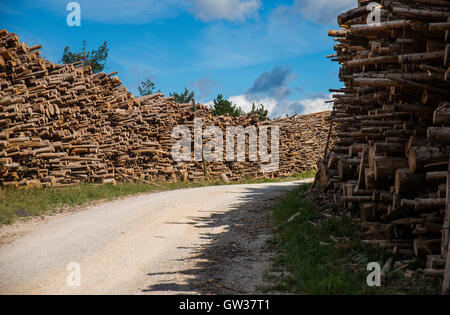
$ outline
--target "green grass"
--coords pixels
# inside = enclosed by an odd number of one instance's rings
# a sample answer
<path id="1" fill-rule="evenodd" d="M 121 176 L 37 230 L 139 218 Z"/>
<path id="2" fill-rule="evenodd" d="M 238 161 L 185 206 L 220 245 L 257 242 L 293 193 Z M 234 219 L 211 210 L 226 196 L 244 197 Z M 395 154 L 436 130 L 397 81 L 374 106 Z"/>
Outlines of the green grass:
<path id="1" fill-rule="evenodd" d="M 111 200 L 116 198 L 150 192 L 219 185 L 224 185 L 220 180 L 212 180 L 195 183 L 186 183 L 182 182 L 174 183 L 159 183 L 155 184 L 131 183 L 119 183 L 114 186 L 109 184 L 105 185 L 82 184 L 58 188 L 43 188 L 21 189 L 7 188 L 0 191 L 0 226 L 14 222 L 18 217 L 24 217 L 41 215 L 64 207 L 71 207 L 90 204 L 88 203 L 101 200 Z M 296 174 L 290 177 L 274 179 L 253 179 L 247 178 L 237 182 L 232 182 L 228 184 L 247 184 L 277 182 L 282 182 L 314 177 L 315 172 L 305 172 L 307 173 Z"/>
<path id="2" fill-rule="evenodd" d="M 378 262 L 382 265 L 391 257 L 389 253 L 378 248 L 361 243 L 358 234 L 358 228 L 348 219 L 340 219 L 324 220 L 319 211 L 306 199 L 304 194 L 309 185 L 304 185 L 295 189 L 286 196 L 275 206 L 273 214 L 274 223 L 278 230 L 277 234 L 272 242 L 280 251 L 274 262 L 274 268 L 288 271 L 289 276 L 279 279 L 267 279 L 277 282 L 271 287 L 266 287 L 265 291 L 277 291 L 304 294 L 344 294 L 348 295 L 361 294 L 435 294 L 439 292 L 439 287 L 426 280 L 415 277 L 408 280 L 398 273 L 392 273 L 388 275 L 388 282 L 381 287 L 369 287 L 366 283 L 366 279 L 369 273 L 366 269 L 368 262 Z M 283 224 L 296 213 L 300 214 L 291 222 Z"/>

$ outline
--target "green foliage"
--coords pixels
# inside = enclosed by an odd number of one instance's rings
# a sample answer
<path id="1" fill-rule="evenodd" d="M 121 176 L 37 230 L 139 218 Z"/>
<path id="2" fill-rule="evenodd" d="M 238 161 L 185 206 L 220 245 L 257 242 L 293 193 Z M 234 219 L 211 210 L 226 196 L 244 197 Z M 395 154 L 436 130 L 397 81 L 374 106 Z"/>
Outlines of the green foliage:
<path id="1" fill-rule="evenodd" d="M 259 117 L 259 121 L 266 121 L 270 120 L 268 110 L 266 109 L 265 108 L 263 104 L 260 104 L 260 106 L 256 107 L 255 103 L 252 104 L 252 110 L 246 115 L 249 117 L 253 116 L 257 116 Z"/>
<path id="2" fill-rule="evenodd" d="M 91 66 L 94 73 L 98 73 L 102 71 L 105 67 L 106 60 L 108 56 L 109 50 L 106 41 L 100 46 L 95 50 L 89 51 L 86 50 L 87 42 L 83 40 L 82 47 L 82 51 L 77 53 L 71 51 L 69 46 L 65 47 L 61 62 L 65 64 L 70 64 L 81 61 L 86 66 Z"/>
<path id="3" fill-rule="evenodd" d="M 235 105 L 231 102 L 227 100 L 223 99 L 223 95 L 221 94 L 220 93 L 214 101 L 214 105 L 211 108 L 212 114 L 215 116 L 219 116 L 228 114 L 229 115 L 233 117 L 237 117 L 244 116 L 245 112 L 239 107 Z"/>
<path id="4" fill-rule="evenodd" d="M 182 104 L 184 104 L 191 103 L 194 99 L 195 95 L 193 91 L 191 92 L 186 88 L 185 88 L 183 93 L 179 94 L 175 92 L 171 93 L 170 92 L 170 96 L 174 97 L 175 102 Z"/>
<path id="5" fill-rule="evenodd" d="M 138 89 L 140 96 L 152 95 L 155 91 L 155 83 L 153 82 L 149 79 L 148 79 L 145 81 L 141 82 L 140 87 L 139 85 Z"/>
<path id="6" fill-rule="evenodd" d="M 268 111 L 262 103 L 258 107 L 253 103 L 251 111 L 247 113 L 238 106 L 232 103 L 231 101 L 223 99 L 223 95 L 220 93 L 214 101 L 214 105 L 210 108 L 214 116 L 219 116 L 228 114 L 233 117 L 247 116 L 248 117 L 257 116 L 260 121 L 266 121 L 270 120 Z"/>

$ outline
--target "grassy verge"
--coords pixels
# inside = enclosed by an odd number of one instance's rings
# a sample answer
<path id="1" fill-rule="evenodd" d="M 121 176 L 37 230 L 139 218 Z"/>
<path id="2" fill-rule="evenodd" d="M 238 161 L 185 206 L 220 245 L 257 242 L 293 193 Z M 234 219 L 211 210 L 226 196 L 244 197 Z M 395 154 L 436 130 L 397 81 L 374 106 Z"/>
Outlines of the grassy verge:
<path id="1" fill-rule="evenodd" d="M 4 224 L 9 224 L 19 217 L 24 217 L 40 215 L 51 210 L 88 204 L 88 203 L 101 200 L 110 200 L 121 197 L 135 195 L 155 191 L 161 191 L 217 185 L 225 185 L 220 181 L 216 180 L 196 183 L 157 183 L 156 185 L 137 183 L 119 183 L 115 186 L 111 185 L 102 185 L 82 184 L 59 188 L 25 189 L 8 189 L 0 190 L 0 227 Z M 258 180 L 250 179 L 245 179 L 239 182 L 233 182 L 228 184 L 247 184 L 277 182 L 282 182 L 314 177 L 315 172 L 305 172 L 307 173 L 296 174 L 290 177 L 274 179 L 262 179 Z"/>
<path id="2" fill-rule="evenodd" d="M 406 278 L 399 273 L 389 274 L 388 281 L 380 287 L 369 287 L 366 283 L 366 279 L 369 273 L 366 269 L 368 262 L 379 262 L 382 266 L 390 256 L 390 254 L 378 248 L 361 243 L 358 234 L 358 228 L 348 219 L 338 219 L 324 220 L 319 211 L 315 209 L 311 202 L 304 198 L 304 192 L 310 186 L 304 185 L 287 194 L 274 208 L 274 223 L 278 228 L 278 232 L 272 243 L 279 249 L 279 254 L 274 263 L 274 270 L 283 270 L 288 271 L 289 276 L 283 278 L 272 276 L 267 280 L 275 281 L 273 287 L 265 288 L 266 291 L 277 291 L 304 294 L 433 294 L 439 293 L 439 287 L 434 285 L 427 280 L 416 277 Z M 300 213 L 292 222 L 284 223 L 296 213 Z"/>

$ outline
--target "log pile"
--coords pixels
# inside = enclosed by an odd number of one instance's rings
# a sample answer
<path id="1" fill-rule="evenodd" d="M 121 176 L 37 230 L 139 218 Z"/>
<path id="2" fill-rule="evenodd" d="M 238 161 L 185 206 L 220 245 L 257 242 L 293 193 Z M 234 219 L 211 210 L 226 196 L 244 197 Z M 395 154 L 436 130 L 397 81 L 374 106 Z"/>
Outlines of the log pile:
<path id="1" fill-rule="evenodd" d="M 172 180 L 203 180 L 207 177 L 217 178 L 224 173 L 231 179 L 238 179 L 244 176 L 258 177 L 273 176 L 284 176 L 315 169 L 325 146 L 328 130 L 329 112 L 315 114 L 303 117 L 280 119 L 266 124 L 280 125 L 280 167 L 278 171 L 268 174 L 259 173 L 260 163 L 246 161 L 242 162 L 174 162 L 171 155 L 171 149 L 175 140 L 171 138 L 172 129 L 181 124 L 193 128 L 194 118 L 202 118 L 204 127 L 218 125 L 224 130 L 227 125 L 260 126 L 256 117 L 250 118 L 212 117 L 210 109 L 198 103 L 195 113 L 192 104 L 179 104 L 161 94 L 136 98 L 124 87 L 115 73 L 107 74 L 103 72 L 94 74 L 90 68 L 78 63 L 67 65 L 55 64 L 40 57 L 40 45 L 29 47 L 20 41 L 16 34 L 0 29 L 0 186 L 27 187 L 61 186 L 83 182 L 110 183 L 119 180 L 161 181 Z"/>
<path id="2" fill-rule="evenodd" d="M 51 63 L 40 57 L 39 46 L 29 47 L 24 43 L 20 43 L 16 34 L 1 30 L 0 35 L 0 131 L 0 177 L 2 186 L 56 186 L 85 181 L 104 182 L 114 178 L 114 173 L 103 157 L 100 144 L 110 129 L 109 115 L 112 110 L 130 109 L 136 102 L 130 93 L 126 91 L 117 77 L 103 73 L 93 74 L 91 70 L 78 64 L 62 65 Z"/>
<path id="3" fill-rule="evenodd" d="M 450 117 L 450 38 L 450 1 L 444 0 L 415 1 L 411 0 L 379 1 L 378 13 L 382 20 L 375 24 L 367 20 L 373 15 L 368 8 L 370 1 L 359 0 L 357 8 L 342 14 L 337 18 L 342 30 L 330 30 L 329 35 L 336 38 L 335 54 L 329 57 L 341 64 L 339 76 L 345 87 L 335 91 L 332 117 L 337 137 L 334 149 L 320 164 L 320 180 L 326 188 L 333 191 L 340 204 L 358 213 L 363 222 L 364 235 L 368 242 L 392 249 L 397 248 L 398 253 L 406 257 L 418 256 L 428 258 L 423 273 L 441 278 L 444 274 L 449 242 L 449 191 Z"/>
<path id="4" fill-rule="evenodd" d="M 124 118 L 131 123 L 124 125 L 112 120 L 118 133 L 126 132 L 134 137 L 134 139 L 127 138 L 127 143 L 120 146 L 118 141 L 114 142 L 117 147 L 110 151 L 117 156 L 108 156 L 109 160 L 117 161 L 116 168 L 124 172 L 128 169 L 134 172 L 135 176 L 150 181 L 180 180 L 189 181 L 199 181 L 205 179 L 205 166 L 207 178 L 219 178 L 222 173 L 232 180 L 238 180 L 244 177 L 256 178 L 289 176 L 293 174 L 316 169 L 318 161 L 322 158 L 328 132 L 329 111 L 303 116 L 278 119 L 273 121 L 260 123 L 256 117 L 243 117 L 235 118 L 228 116 L 213 117 L 209 109 L 201 104 L 197 104 L 194 112 L 192 104 L 177 104 L 170 98 L 165 98 L 161 93 L 139 98 L 140 108 L 134 111 L 138 118 L 130 119 L 127 113 L 123 112 Z M 255 162 L 249 161 L 248 142 L 247 136 L 245 161 L 226 161 L 226 127 L 231 126 L 240 126 L 244 128 L 254 125 L 258 132 L 260 126 L 275 126 L 280 127 L 280 145 L 279 152 L 280 166 L 277 171 L 265 174 L 261 173 L 261 164 L 259 160 Z M 179 163 L 174 162 L 170 151 L 177 140 L 171 137 L 173 128 L 182 125 L 188 127 L 191 133 L 191 142 L 194 143 L 194 119 L 202 119 L 202 130 L 209 126 L 218 126 L 222 131 L 224 138 L 224 152 L 223 161 L 200 162 L 194 160 L 194 151 L 192 147 L 191 161 Z M 204 145 L 208 140 L 203 139 Z"/>

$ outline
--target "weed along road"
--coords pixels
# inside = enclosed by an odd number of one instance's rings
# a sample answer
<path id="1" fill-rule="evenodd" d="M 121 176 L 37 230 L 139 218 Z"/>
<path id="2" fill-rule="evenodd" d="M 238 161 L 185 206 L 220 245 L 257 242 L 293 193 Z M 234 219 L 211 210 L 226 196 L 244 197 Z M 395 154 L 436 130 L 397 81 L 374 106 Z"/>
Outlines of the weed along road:
<path id="1" fill-rule="evenodd" d="M 252 293 L 270 260 L 264 249 L 271 230 L 269 222 L 270 203 L 297 185 L 311 180 L 293 182 L 240 185 L 214 186 L 147 194 L 93 206 L 83 210 L 13 224 L 16 237 L 0 241 L 0 294 L 172 294 L 189 293 L 193 294 L 205 292 L 218 293 L 227 287 L 229 293 Z M 211 283 L 210 278 L 221 278 L 220 288 Z M 13 228 L 4 225 L 3 230 Z"/>

